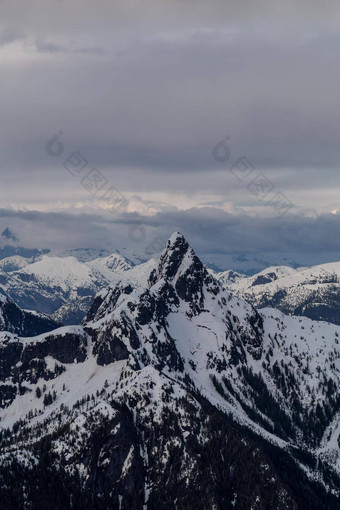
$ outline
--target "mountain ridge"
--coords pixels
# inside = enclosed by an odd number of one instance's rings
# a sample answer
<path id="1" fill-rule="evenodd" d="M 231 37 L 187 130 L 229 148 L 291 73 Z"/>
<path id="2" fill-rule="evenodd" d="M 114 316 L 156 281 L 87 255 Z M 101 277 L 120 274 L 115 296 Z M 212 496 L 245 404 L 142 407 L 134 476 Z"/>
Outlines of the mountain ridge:
<path id="1" fill-rule="evenodd" d="M 279 309 L 287 314 L 306 316 L 312 319 L 340 324 L 339 306 L 340 302 L 340 262 L 324 264 L 307 268 L 292 269 L 286 266 L 270 267 L 250 277 L 238 274 L 235 278 L 230 277 L 229 272 L 214 274 L 229 290 L 239 297 L 248 301 L 258 308 L 271 307 Z"/>

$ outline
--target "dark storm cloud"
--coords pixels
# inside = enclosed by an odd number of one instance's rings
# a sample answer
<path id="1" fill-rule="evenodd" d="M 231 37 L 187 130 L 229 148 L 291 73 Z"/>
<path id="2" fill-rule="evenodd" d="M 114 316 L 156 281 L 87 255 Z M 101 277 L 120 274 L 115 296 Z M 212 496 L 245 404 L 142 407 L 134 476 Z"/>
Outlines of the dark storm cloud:
<path id="1" fill-rule="evenodd" d="M 103 216 L 92 214 L 43 213 L 31 211 L 20 211 L 0 210 L 0 231 L 8 227 L 19 239 L 19 244 L 29 247 L 49 248 L 60 250 L 72 248 L 99 247 L 114 251 L 125 248 L 138 253 L 145 251 L 149 248 L 149 252 L 160 251 L 169 236 L 175 231 L 181 231 L 187 238 L 198 254 L 220 254 L 220 259 L 235 254 L 253 254 L 270 253 L 280 255 L 284 253 L 295 253 L 303 261 L 306 254 L 313 254 L 312 263 L 328 260 L 337 260 L 340 255 L 340 215 L 324 215 L 317 218 L 308 218 L 295 215 L 288 215 L 282 219 L 274 218 L 258 218 L 246 216 L 235 216 L 213 208 L 206 208 L 155 214 L 144 219 L 134 214 L 120 214 Z M 140 242 L 135 242 L 130 233 L 133 226 L 145 229 L 145 238 Z"/>
<path id="2" fill-rule="evenodd" d="M 167 234 L 177 229 L 184 233 L 202 252 L 207 253 L 212 252 L 228 253 L 287 252 L 299 252 L 303 253 L 310 250 L 316 253 L 323 251 L 340 251 L 340 215 L 324 215 L 317 218 L 300 217 L 296 215 L 288 215 L 284 218 L 237 216 L 211 208 L 195 208 L 189 210 L 157 215 L 148 219 L 146 225 L 160 230 Z"/>

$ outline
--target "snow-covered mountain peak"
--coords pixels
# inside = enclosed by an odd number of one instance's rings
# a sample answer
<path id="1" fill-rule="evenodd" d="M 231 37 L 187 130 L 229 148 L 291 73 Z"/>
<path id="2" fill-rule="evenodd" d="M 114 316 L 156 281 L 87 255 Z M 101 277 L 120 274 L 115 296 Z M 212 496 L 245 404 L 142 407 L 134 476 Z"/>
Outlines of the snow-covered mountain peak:
<path id="1" fill-rule="evenodd" d="M 90 270 L 86 265 L 81 263 L 74 257 L 66 257 L 62 258 L 45 255 L 40 260 L 26 267 L 25 272 L 39 277 L 47 282 L 52 283 L 61 287 L 65 288 L 70 285 L 75 285 L 79 282 L 90 281 Z"/>
<path id="2" fill-rule="evenodd" d="M 182 233 L 178 231 L 175 231 L 170 237 L 167 244 L 167 248 L 170 246 L 175 245 L 179 242 L 187 242 Z"/>
<path id="3" fill-rule="evenodd" d="M 151 273 L 149 281 L 150 286 L 154 285 L 158 280 L 164 279 L 168 281 L 172 280 L 176 282 L 182 277 L 191 273 L 207 273 L 203 265 L 182 234 L 176 231 L 169 239 L 166 246 L 159 259 L 158 267 Z"/>
<path id="4" fill-rule="evenodd" d="M 130 270 L 134 266 L 130 261 L 120 254 L 113 253 L 107 257 L 100 257 L 86 263 L 86 265 L 99 272 L 109 280 L 113 277 L 114 273 L 118 273 Z"/>
<path id="5" fill-rule="evenodd" d="M 222 287 L 206 269 L 182 235 L 174 234 L 170 239 L 155 268 L 151 269 L 147 281 L 143 275 L 140 282 L 132 282 L 127 271 L 127 281 L 123 277 L 116 285 L 98 293 L 90 310 L 83 324 L 94 340 L 94 350 L 100 365 L 127 358 L 130 354 L 137 359 L 139 365 L 144 365 L 146 353 L 156 366 L 168 366 L 168 370 L 183 370 L 182 354 L 178 352 L 174 342 L 175 337 L 183 345 L 187 356 L 192 357 L 186 350 L 189 345 L 204 365 L 208 358 L 224 344 L 226 335 L 233 334 L 233 316 L 237 316 L 242 325 L 240 329 L 245 336 L 242 349 L 246 349 L 251 357 L 259 358 L 262 348 L 260 335 L 262 320 L 252 306 L 241 302 Z M 219 353 L 215 360 L 217 365 L 227 363 Z M 181 335 L 177 328 L 178 322 L 187 334 Z M 167 354 L 164 359 L 164 350 Z"/>

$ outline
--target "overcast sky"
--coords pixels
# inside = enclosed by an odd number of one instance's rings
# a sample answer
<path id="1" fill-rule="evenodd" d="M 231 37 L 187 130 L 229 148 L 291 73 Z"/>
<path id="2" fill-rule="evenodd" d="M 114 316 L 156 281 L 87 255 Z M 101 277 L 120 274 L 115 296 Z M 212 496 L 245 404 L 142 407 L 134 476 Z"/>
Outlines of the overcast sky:
<path id="1" fill-rule="evenodd" d="M 65 229 L 81 223 L 85 213 L 90 219 L 86 232 L 68 235 L 67 242 L 82 245 L 101 243 L 111 234 L 122 246 L 131 240 L 131 224 L 139 219 L 149 232 L 156 228 L 166 236 L 171 228 L 183 229 L 195 239 L 200 237 L 199 223 L 209 226 L 210 250 L 221 249 L 230 222 L 261 231 L 260 236 L 247 235 L 242 245 L 233 236 L 228 250 L 285 249 L 270 232 L 283 226 L 296 238 L 301 250 L 337 249 L 334 239 L 339 238 L 338 221 L 330 216 L 330 212 L 340 208 L 340 93 L 340 7 L 337 1 L 277 1 L 161 0 L 149 1 L 1 0 L 0 5 L 0 128 L 1 208 L 0 226 L 15 226 L 41 244 L 62 242 L 52 227 L 65 225 L 65 217 L 70 218 Z M 103 197 L 113 187 L 116 194 L 114 212 L 107 213 L 113 203 Z M 78 166 L 63 163 L 78 150 Z M 18 217 L 17 210 L 36 211 L 31 217 Z M 93 169 L 100 182 L 85 177 Z M 310 236 L 301 247 L 300 232 Z M 50 141 L 60 131 L 59 145 Z M 320 229 L 323 220 L 328 224 L 323 234 Z M 218 145 L 227 136 L 226 146 Z M 32 226 L 22 228 L 24 220 Z"/>

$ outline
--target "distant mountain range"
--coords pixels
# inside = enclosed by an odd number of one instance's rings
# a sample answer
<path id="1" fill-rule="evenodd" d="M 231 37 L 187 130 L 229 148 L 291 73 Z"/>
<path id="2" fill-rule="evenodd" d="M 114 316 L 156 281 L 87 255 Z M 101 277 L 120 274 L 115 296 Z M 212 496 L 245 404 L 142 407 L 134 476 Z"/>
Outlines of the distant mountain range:
<path id="1" fill-rule="evenodd" d="M 76 257 L 55 257 L 42 254 L 36 262 L 21 256 L 14 256 L 3 259 L 0 263 L 0 290 L 22 308 L 50 314 L 53 319 L 64 324 L 71 324 L 80 323 L 84 317 L 96 293 L 111 282 L 116 274 L 131 268 L 131 263 L 117 253 L 106 257 L 99 258 L 85 262 L 80 262 Z"/>
<path id="2" fill-rule="evenodd" d="M 152 266 L 153 258 L 146 263 L 144 258 L 131 260 L 119 253 L 109 254 L 106 250 L 80 249 L 62 252 L 58 255 L 35 250 L 5 257 L 0 260 L 0 290 L 22 308 L 49 314 L 55 321 L 65 324 L 76 324 L 82 321 L 95 295 L 99 290 L 123 277 L 128 277 L 124 274 L 127 270 L 130 277 Z M 251 303 L 257 308 L 274 307 L 287 314 L 307 316 L 315 320 L 322 320 L 340 324 L 339 306 L 340 302 L 340 263 L 328 263 L 309 268 L 284 266 L 272 266 L 250 276 L 233 270 L 219 272 L 210 269 L 211 273 L 236 295 Z M 128 270 L 140 267 L 131 272 Z"/>
<path id="3" fill-rule="evenodd" d="M 257 308 L 271 307 L 276 308 L 287 314 L 305 316 L 315 320 L 328 321 L 340 325 L 340 262 L 315 266 L 310 268 L 303 268 L 295 269 L 286 266 L 272 267 L 250 277 L 231 271 L 223 272 L 215 275 L 232 293 L 251 303 Z"/>

